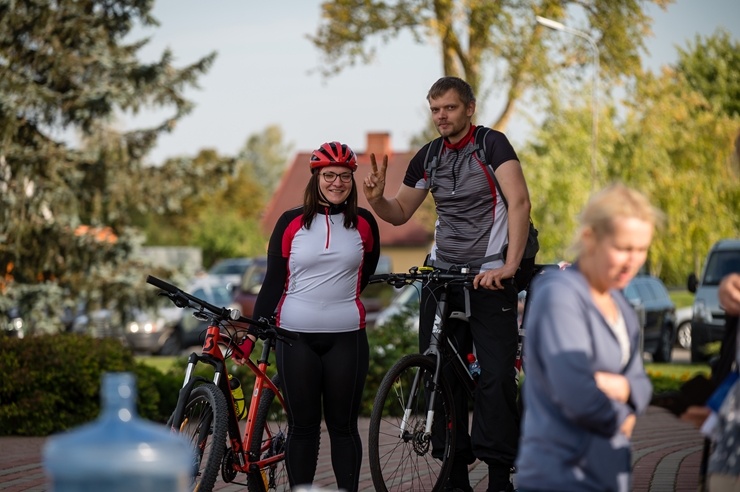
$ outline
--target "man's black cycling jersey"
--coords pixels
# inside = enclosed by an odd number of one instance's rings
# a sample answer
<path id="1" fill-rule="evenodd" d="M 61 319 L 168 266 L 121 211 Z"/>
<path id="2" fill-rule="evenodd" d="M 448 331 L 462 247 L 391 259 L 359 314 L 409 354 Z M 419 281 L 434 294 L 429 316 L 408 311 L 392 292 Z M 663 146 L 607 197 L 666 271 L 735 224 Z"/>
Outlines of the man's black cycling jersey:
<path id="1" fill-rule="evenodd" d="M 505 204 L 492 180 L 484 170 L 484 165 L 475 154 L 476 146 L 474 138 L 475 126 L 471 125 L 469 133 L 457 144 L 451 145 L 446 138 L 431 190 L 435 203 L 438 217 L 435 227 L 435 243 L 431 252 L 431 259 L 455 264 L 467 262 L 498 253 L 508 241 L 508 216 Z M 487 147 L 492 149 L 492 162 L 488 163 L 494 171 L 502 164 L 510 160 L 518 160 L 517 155 L 504 133 L 493 130 L 488 133 Z M 406 186 L 419 189 L 429 189 L 429 181 L 424 169 L 429 143 L 420 149 L 410 162 L 404 180 Z M 487 270 L 504 265 L 502 260 L 484 264 L 481 270 Z"/>

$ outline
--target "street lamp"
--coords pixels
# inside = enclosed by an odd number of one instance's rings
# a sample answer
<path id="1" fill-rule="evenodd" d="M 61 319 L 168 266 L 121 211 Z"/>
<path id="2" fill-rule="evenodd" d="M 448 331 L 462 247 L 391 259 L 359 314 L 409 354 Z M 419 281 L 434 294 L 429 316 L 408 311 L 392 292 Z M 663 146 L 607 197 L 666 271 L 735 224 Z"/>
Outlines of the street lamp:
<path id="1" fill-rule="evenodd" d="M 585 32 L 571 28 L 559 22 L 546 18 L 540 16 L 536 16 L 537 23 L 554 30 L 561 31 L 580 37 L 587 40 L 593 52 L 593 61 L 594 67 L 593 71 L 592 114 L 591 171 L 591 190 L 595 190 L 597 179 L 597 163 L 598 107 L 598 88 L 599 66 L 599 52 L 598 47 L 594 39 Z"/>

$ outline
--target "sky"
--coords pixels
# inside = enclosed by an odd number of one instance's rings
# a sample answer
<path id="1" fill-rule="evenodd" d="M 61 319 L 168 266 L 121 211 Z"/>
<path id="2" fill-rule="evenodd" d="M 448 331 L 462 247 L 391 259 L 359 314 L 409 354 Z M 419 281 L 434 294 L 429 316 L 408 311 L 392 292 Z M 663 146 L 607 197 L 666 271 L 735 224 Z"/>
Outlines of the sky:
<path id="1" fill-rule="evenodd" d="M 157 59 L 166 47 L 174 52 L 176 66 L 188 65 L 215 50 L 219 54 L 210 70 L 199 78 L 199 89 L 186 89 L 185 96 L 196 104 L 194 110 L 182 119 L 172 133 L 161 136 L 156 147 L 149 156 L 149 162 L 160 163 L 170 157 L 195 154 L 203 148 L 213 148 L 225 155 L 235 155 L 250 137 L 271 125 L 281 126 L 285 143 L 292 145 L 293 151 L 310 151 L 327 141 L 338 140 L 361 152 L 365 149 L 367 132 L 389 132 L 394 150 L 409 150 L 409 140 L 427 124 L 428 110 L 425 97 L 430 85 L 443 74 L 436 46 L 415 44 L 406 34 L 388 44 L 376 43 L 378 54 L 373 64 L 349 67 L 336 76 L 326 79 L 315 71 L 321 62 L 320 53 L 305 36 L 315 33 L 319 23 L 321 0 L 289 0 L 262 2 L 251 0 L 220 0 L 216 2 L 197 0 L 157 0 L 152 14 L 160 23 L 160 27 L 134 30 L 130 39 L 150 38 L 150 43 L 139 52 L 143 62 Z M 649 54 L 643 54 L 643 65 L 652 70 L 677 61 L 677 47 L 685 48 L 698 35 L 709 36 L 722 26 L 736 39 L 740 39 L 740 0 L 678 0 L 665 11 L 651 5 L 647 12 L 654 18 L 653 34 L 644 41 Z M 145 112 L 136 116 L 124 115 L 121 126 L 130 129 L 160 122 L 164 113 Z M 523 115 L 515 115 L 506 133 L 514 143 L 526 141 L 528 128 Z M 479 106 L 476 121 L 483 124 L 492 122 L 501 108 L 493 96 Z"/>

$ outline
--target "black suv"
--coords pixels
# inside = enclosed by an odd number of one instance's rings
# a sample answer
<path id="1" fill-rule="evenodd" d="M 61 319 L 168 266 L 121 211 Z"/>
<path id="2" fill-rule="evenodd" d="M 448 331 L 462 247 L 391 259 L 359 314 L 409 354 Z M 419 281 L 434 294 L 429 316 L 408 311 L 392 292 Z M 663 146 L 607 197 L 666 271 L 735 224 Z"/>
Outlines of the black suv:
<path id="1" fill-rule="evenodd" d="M 654 362 L 670 362 L 672 357 L 672 349 L 676 334 L 676 324 L 675 305 L 671 299 L 665 285 L 658 278 L 648 275 L 637 275 L 624 290 L 625 295 L 637 312 L 643 325 L 643 350 L 651 354 Z"/>

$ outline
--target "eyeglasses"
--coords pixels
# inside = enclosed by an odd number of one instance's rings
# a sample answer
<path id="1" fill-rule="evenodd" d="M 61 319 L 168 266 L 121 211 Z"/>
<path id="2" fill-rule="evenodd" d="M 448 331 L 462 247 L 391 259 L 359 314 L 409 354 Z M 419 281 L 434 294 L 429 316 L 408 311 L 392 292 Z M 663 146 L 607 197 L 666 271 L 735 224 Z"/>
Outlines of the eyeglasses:
<path id="1" fill-rule="evenodd" d="M 339 174 L 332 172 L 322 172 L 321 175 L 327 183 L 333 183 L 338 176 L 340 178 L 341 182 L 345 183 L 349 183 L 352 179 L 353 173 L 349 172 Z"/>

